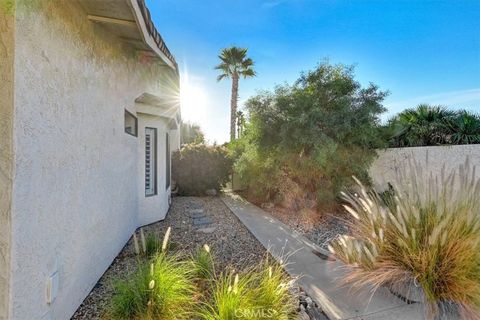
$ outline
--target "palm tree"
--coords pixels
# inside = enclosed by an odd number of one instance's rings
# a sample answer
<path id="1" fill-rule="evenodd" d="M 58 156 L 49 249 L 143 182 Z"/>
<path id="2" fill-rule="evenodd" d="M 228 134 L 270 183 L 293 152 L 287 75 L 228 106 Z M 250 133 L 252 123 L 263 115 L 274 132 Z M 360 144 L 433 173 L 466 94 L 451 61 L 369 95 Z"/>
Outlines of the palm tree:
<path id="1" fill-rule="evenodd" d="M 252 59 L 246 57 L 248 49 L 236 47 L 223 48 L 219 56 L 221 63 L 214 68 L 221 71 L 221 74 L 217 77 L 217 81 L 220 81 L 226 78 L 232 78 L 231 101 L 230 134 L 230 139 L 231 141 L 235 139 L 235 134 L 238 98 L 238 88 L 239 78 L 242 77 L 246 78 L 256 76 L 256 73 L 253 68 L 254 63 Z"/>
<path id="2" fill-rule="evenodd" d="M 447 122 L 449 131 L 449 137 L 450 143 L 455 144 L 475 144 L 480 143 L 480 115 L 461 110 L 453 117 Z"/>
<path id="3" fill-rule="evenodd" d="M 443 144 L 446 144 L 447 126 L 447 122 L 455 113 L 442 106 L 431 106 L 426 104 L 422 104 L 413 109 L 408 109 L 398 114 L 395 118 L 391 120 L 391 125 L 398 126 L 397 135 L 394 137 L 397 142 L 398 146 L 423 146 Z"/>

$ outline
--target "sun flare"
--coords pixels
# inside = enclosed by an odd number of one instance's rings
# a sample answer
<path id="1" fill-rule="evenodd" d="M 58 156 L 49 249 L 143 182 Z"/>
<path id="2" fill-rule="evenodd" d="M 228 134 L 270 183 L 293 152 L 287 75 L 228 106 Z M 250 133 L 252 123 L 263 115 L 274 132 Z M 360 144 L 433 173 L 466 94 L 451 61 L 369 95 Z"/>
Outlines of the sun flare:
<path id="1" fill-rule="evenodd" d="M 208 100 L 207 95 L 204 89 L 201 85 L 194 83 L 189 78 L 187 74 L 182 77 L 180 89 L 180 98 L 182 117 L 184 120 L 200 124 L 206 118 L 207 106 L 207 102 Z"/>

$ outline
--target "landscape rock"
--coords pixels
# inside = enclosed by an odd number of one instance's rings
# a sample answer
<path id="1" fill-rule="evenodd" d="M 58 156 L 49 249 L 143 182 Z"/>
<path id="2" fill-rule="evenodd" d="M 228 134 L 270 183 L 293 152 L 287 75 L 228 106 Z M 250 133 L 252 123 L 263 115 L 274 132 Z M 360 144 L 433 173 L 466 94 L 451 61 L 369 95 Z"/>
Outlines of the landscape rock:
<path id="1" fill-rule="evenodd" d="M 269 203 L 262 203 L 261 206 L 262 208 L 267 209 L 272 209 L 274 208 L 274 204 L 271 202 L 267 202 Z"/>
<path id="2" fill-rule="evenodd" d="M 214 189 L 209 189 L 205 191 L 205 194 L 208 196 L 215 196 L 219 193 Z"/>
<path id="3" fill-rule="evenodd" d="M 215 226 L 211 226 L 213 227 L 209 227 L 201 228 L 197 229 L 197 232 L 200 232 L 208 234 L 208 233 L 212 233 L 218 228 Z"/>

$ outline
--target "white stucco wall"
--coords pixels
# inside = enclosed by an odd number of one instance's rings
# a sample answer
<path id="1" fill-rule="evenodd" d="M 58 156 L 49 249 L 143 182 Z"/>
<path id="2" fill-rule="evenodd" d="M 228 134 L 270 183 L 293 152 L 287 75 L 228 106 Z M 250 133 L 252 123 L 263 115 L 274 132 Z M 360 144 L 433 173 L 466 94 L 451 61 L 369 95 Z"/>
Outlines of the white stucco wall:
<path id="1" fill-rule="evenodd" d="M 103 28 L 88 21 L 75 1 L 19 1 L 16 20 L 14 148 L 17 168 L 13 188 L 12 231 L 12 251 L 10 298 L 11 319 L 68 319 L 101 276 L 136 228 L 144 222 L 162 218 L 166 212 L 165 201 L 151 205 L 161 204 L 158 215 L 144 220 L 139 218 L 140 197 L 138 191 L 144 177 L 138 173 L 140 139 L 124 133 L 124 108 L 135 113 L 134 101 L 143 91 L 162 96 L 167 77 L 173 74 L 168 68 L 139 62 L 131 52 Z M 46 281 L 56 271 L 59 275 L 58 295 L 52 304 L 46 304 Z"/>
<path id="2" fill-rule="evenodd" d="M 138 151 L 139 156 L 138 167 L 139 177 L 145 177 L 145 127 L 157 128 L 157 194 L 152 196 L 145 197 L 145 186 L 142 182 L 138 184 L 139 207 L 139 216 L 138 220 L 141 225 L 146 225 L 165 218 L 169 207 L 170 189 L 166 189 L 166 173 L 165 169 L 166 163 L 166 134 L 168 131 L 168 122 L 163 118 L 156 117 L 139 113 L 138 121 L 139 127 L 138 140 L 139 138 Z"/>
<path id="3" fill-rule="evenodd" d="M 399 148 L 394 148 L 377 151 L 378 157 L 373 163 L 370 169 L 370 174 L 374 184 L 379 190 L 383 190 L 387 188 L 388 182 L 392 182 L 396 181 L 397 173 L 399 169 L 407 163 L 409 158 L 415 159 L 421 165 L 425 172 L 431 172 L 439 175 L 444 165 L 447 172 L 458 168 L 458 166 L 464 163 L 468 157 L 470 162 L 477 167 L 476 176 L 480 178 L 480 145 L 458 145 L 456 146 L 437 146 L 421 147 Z"/>

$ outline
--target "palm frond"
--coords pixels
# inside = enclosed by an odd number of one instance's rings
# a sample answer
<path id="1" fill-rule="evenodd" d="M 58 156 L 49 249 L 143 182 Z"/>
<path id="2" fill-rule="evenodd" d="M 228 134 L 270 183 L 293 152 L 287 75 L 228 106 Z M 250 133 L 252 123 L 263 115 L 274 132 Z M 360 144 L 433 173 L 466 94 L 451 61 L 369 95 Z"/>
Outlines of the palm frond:
<path id="1" fill-rule="evenodd" d="M 217 80 L 218 82 L 224 79 L 229 78 L 229 75 L 225 73 L 223 74 L 221 74 L 217 76 Z"/>

